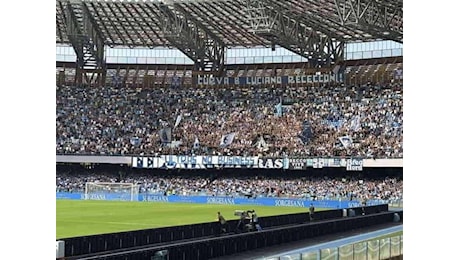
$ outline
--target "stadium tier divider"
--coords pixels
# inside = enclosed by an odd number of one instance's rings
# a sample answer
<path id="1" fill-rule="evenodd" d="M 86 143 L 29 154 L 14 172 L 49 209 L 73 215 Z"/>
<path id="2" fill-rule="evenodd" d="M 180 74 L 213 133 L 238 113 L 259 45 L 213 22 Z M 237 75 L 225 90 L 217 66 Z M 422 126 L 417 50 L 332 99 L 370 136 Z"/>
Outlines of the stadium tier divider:
<path id="1" fill-rule="evenodd" d="M 58 239 L 65 242 L 65 256 L 75 256 L 91 254 L 109 251 L 140 247 L 166 244 L 179 241 L 188 241 L 210 237 L 214 237 L 220 232 L 220 226 L 217 222 L 213 222 L 185 225 L 132 231 L 104 234 Z M 307 207 L 304 213 L 298 213 L 282 215 L 259 217 L 259 222 L 263 229 L 268 229 L 285 226 L 297 225 L 310 222 L 310 221 Z M 343 218 L 343 209 L 315 211 L 314 222 L 342 218 Z M 388 204 L 369 206 L 363 208 L 366 215 L 388 211 Z M 229 220 L 228 223 L 230 232 L 233 233 L 237 228 L 238 220 Z M 354 210 L 357 216 L 362 215 L 363 207 L 349 208 Z"/>

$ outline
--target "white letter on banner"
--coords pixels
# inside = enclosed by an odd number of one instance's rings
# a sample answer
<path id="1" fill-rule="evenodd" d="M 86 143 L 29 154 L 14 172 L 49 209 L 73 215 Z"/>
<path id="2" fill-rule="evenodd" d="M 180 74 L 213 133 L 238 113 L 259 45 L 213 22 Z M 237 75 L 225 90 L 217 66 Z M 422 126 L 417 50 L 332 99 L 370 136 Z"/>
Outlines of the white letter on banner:
<path id="1" fill-rule="evenodd" d="M 213 163 L 212 156 L 205 156 L 203 157 L 204 159 L 205 164 L 210 165 L 214 164 Z"/>
<path id="2" fill-rule="evenodd" d="M 220 85 L 221 85 L 222 81 L 222 78 L 220 77 L 216 77 L 217 84 Z"/>
<path id="3" fill-rule="evenodd" d="M 313 76 L 309 75 L 307 77 L 307 83 L 312 83 L 313 82 L 312 77 Z"/>
<path id="4" fill-rule="evenodd" d="M 264 84 L 269 84 L 271 81 L 270 77 L 265 77 L 264 80 Z"/>
<path id="5" fill-rule="evenodd" d="M 296 76 L 295 79 L 296 83 L 301 83 L 301 77 L 300 76 Z"/>
<path id="6" fill-rule="evenodd" d="M 241 157 L 240 156 L 236 156 L 235 158 L 234 156 L 234 162 L 232 162 L 236 165 L 241 165 L 242 164 L 241 161 Z"/>
<path id="7" fill-rule="evenodd" d="M 276 83 L 281 84 L 282 84 L 282 77 L 280 76 L 275 77 L 276 79 Z"/>
<path id="8" fill-rule="evenodd" d="M 331 79 L 332 81 L 337 82 L 337 74 L 336 74 L 332 76 Z"/>
<path id="9" fill-rule="evenodd" d="M 234 83 L 235 85 L 239 85 L 240 83 L 239 77 L 235 77 L 234 79 Z"/>
<path id="10" fill-rule="evenodd" d="M 183 163 L 187 163 L 187 156 L 181 155 L 179 156 L 178 157 L 178 163 L 183 164 Z"/>
<path id="11" fill-rule="evenodd" d="M 294 78 L 293 76 L 288 76 L 288 84 L 294 84 L 295 83 Z"/>
<path id="12" fill-rule="evenodd" d="M 233 161 L 234 157 L 233 156 L 229 156 L 228 159 L 229 160 L 225 163 L 228 165 L 233 165 L 234 164 Z"/>
<path id="13" fill-rule="evenodd" d="M 229 84 L 229 78 L 228 77 L 224 77 L 224 84 L 227 85 Z"/>
<path id="14" fill-rule="evenodd" d="M 227 161 L 227 160 L 226 156 L 220 156 L 218 163 L 220 165 L 225 165 Z"/>

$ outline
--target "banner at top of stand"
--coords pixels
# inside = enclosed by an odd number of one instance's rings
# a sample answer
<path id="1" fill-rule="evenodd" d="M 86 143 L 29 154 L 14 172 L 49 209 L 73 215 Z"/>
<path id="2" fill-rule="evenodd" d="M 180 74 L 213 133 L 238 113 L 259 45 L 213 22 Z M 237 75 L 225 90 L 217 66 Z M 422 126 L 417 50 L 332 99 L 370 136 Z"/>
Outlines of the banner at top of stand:
<path id="1" fill-rule="evenodd" d="M 253 168 L 259 164 L 259 158 L 256 156 L 201 156 L 173 155 L 160 155 L 162 156 L 150 157 L 132 157 L 132 167 L 139 168 L 148 168 L 171 169 L 196 169 L 219 168 Z"/>
<path id="2" fill-rule="evenodd" d="M 211 85 L 209 86 L 218 85 L 267 85 L 265 84 L 274 85 L 298 84 L 315 83 L 342 82 L 344 81 L 344 74 L 330 74 L 309 75 L 289 76 L 257 77 L 218 77 L 204 76 L 198 75 L 193 77 L 193 83 L 197 85 Z"/>
<path id="3" fill-rule="evenodd" d="M 196 156 L 182 155 L 160 155 L 152 157 L 131 157 L 131 166 L 134 168 L 171 169 L 210 169 L 233 168 L 277 169 L 294 170 L 305 170 L 308 168 L 317 168 L 344 167 L 348 171 L 363 171 L 364 159 L 360 158 L 309 158 L 269 157 L 247 156 L 212 156 L 200 155 Z"/>

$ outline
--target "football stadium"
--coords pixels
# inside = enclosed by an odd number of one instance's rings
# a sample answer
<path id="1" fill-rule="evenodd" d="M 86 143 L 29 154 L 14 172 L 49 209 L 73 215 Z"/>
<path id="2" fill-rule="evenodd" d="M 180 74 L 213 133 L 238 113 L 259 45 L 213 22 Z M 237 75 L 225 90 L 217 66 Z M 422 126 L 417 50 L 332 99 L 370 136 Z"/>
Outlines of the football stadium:
<path id="1" fill-rule="evenodd" d="M 142 1 L 56 0 L 56 259 L 172 260 L 181 259 L 403 259 L 403 45 L 402 0 L 284 0 L 158 0 Z"/>

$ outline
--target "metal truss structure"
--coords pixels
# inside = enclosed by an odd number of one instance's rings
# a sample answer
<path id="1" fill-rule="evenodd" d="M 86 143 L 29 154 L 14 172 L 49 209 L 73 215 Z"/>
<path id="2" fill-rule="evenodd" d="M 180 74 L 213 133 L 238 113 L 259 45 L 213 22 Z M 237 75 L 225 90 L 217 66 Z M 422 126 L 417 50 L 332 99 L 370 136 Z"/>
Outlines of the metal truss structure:
<path id="1" fill-rule="evenodd" d="M 343 60 L 345 43 L 350 42 L 384 39 L 402 42 L 402 0 L 283 0 L 203 0 L 137 1 L 56 0 L 56 43 L 72 44 L 77 56 L 77 82 L 83 84 L 103 82 L 105 76 L 103 72 L 105 67 L 104 48 L 122 46 L 132 48 L 154 48 L 159 46 L 177 48 L 195 62 L 194 72 L 218 75 L 224 74 L 225 53 L 228 48 L 261 46 L 274 48 L 276 44 L 308 59 L 308 66 L 314 68 L 332 66 Z M 87 74 L 92 74 L 95 78 L 88 78 Z"/>

